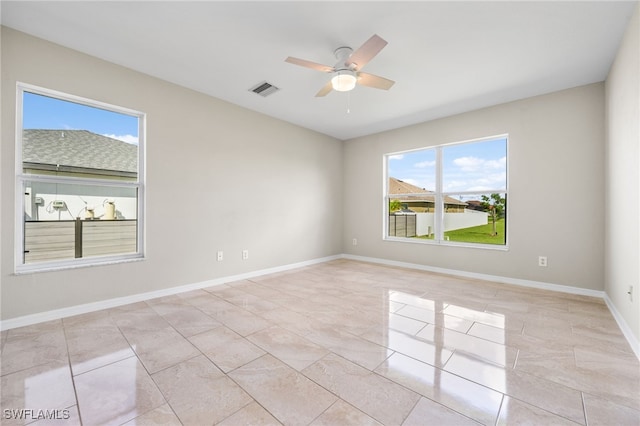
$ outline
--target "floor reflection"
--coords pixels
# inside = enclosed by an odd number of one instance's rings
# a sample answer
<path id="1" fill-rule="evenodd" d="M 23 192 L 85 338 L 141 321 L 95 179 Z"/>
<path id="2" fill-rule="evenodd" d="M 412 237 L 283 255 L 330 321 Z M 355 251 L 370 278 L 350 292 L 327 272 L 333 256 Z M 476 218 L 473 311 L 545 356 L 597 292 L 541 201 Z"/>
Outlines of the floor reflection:
<path id="1" fill-rule="evenodd" d="M 395 290 L 388 290 L 389 308 L 386 335 L 386 346 L 396 351 L 378 370 L 382 374 L 395 380 L 424 395 L 454 407 L 474 418 L 494 419 L 502 400 L 502 395 L 495 389 L 506 389 L 506 378 L 505 367 L 514 362 L 518 352 L 503 345 L 506 322 L 505 315 L 480 311 Z M 462 377 L 477 377 L 483 386 Z M 490 341 L 482 336 L 490 336 Z M 468 334 L 472 331 L 479 335 Z"/>

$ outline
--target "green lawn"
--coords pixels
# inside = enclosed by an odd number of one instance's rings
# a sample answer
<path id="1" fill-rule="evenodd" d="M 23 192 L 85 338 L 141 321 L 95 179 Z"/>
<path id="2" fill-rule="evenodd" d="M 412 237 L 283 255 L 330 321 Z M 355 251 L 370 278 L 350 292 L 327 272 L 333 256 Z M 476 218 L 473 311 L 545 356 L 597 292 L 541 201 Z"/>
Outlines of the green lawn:
<path id="1" fill-rule="evenodd" d="M 485 225 L 445 232 L 445 240 L 448 236 L 450 241 L 488 244 L 505 245 L 505 223 L 504 219 L 500 219 L 496 223 L 497 236 L 490 236 L 494 229 L 490 218 L 489 223 Z M 418 238 L 427 239 L 433 239 L 433 236 L 429 237 L 424 236 Z"/>
<path id="2" fill-rule="evenodd" d="M 491 236 L 493 229 L 492 221 L 489 218 L 489 223 L 485 225 L 474 227 L 445 232 L 445 240 L 448 236 L 450 241 L 479 243 L 486 244 L 490 244 L 505 245 L 505 223 L 504 219 L 499 219 L 496 223 L 496 230 L 499 235 Z"/>

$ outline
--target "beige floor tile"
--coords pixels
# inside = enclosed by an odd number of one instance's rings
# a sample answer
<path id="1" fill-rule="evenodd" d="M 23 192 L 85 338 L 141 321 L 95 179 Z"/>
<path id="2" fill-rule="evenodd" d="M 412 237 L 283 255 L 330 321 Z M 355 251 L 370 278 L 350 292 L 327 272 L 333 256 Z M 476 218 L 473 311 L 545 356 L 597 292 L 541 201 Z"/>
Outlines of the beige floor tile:
<path id="1" fill-rule="evenodd" d="M 2 375 L 8 374 L 40 365 L 58 362 L 61 360 L 66 360 L 68 355 L 64 332 L 61 327 L 42 327 L 39 329 L 34 326 L 19 329 L 9 330 L 7 338 L 2 350 L 1 356 L 2 360 Z"/>
<path id="2" fill-rule="evenodd" d="M 532 426 L 543 425 L 560 425 L 575 426 L 575 423 L 567 419 L 553 414 L 531 405 L 508 396 L 505 396 L 500 412 L 497 424 L 502 426 L 511 425 L 528 425 Z"/>
<path id="3" fill-rule="evenodd" d="M 142 415 L 131 420 L 122 426 L 183 426 L 176 415 L 168 404 L 164 404 Z"/>
<path id="4" fill-rule="evenodd" d="M 80 412 L 82 420 L 86 425 L 119 425 L 148 412 L 164 404 L 165 400 L 153 381 L 136 357 L 131 357 L 97 369 L 78 375 L 74 377 Z"/>
<path id="5" fill-rule="evenodd" d="M 436 305 L 435 301 L 425 297 L 425 298 L 412 294 L 399 291 L 391 291 L 388 296 L 389 300 L 394 302 L 421 308 L 431 311 L 436 311 Z"/>
<path id="6" fill-rule="evenodd" d="M 218 424 L 218 426 L 252 426 L 256 425 L 265 426 L 278 426 L 282 424 L 273 417 L 270 413 L 257 403 L 254 401 L 244 407 Z"/>
<path id="7" fill-rule="evenodd" d="M 640 365 L 604 302 L 598 299 L 342 259 L 316 265 L 136 303 L 0 332 L 1 408 L 49 408 L 53 405 L 69 411 L 69 419 L 50 424 L 79 424 L 85 413 L 109 421 L 151 424 L 180 421 L 185 424 L 224 424 L 331 423 L 366 423 L 373 419 L 385 424 L 463 423 L 472 418 L 479 422 L 536 423 L 640 424 Z M 257 402 L 210 360 L 216 361 L 231 376 L 241 371 L 244 385 L 270 406 Z M 165 394 L 157 399 L 148 371 Z M 103 414 L 90 403 L 115 405 Z M 119 379 L 126 369 L 136 372 Z M 321 385 L 344 398 L 339 400 Z"/>
<path id="8" fill-rule="evenodd" d="M 636 426 L 640 424 L 640 411 L 623 405 L 588 394 L 584 394 L 584 402 L 586 414 L 589 426 L 607 426 L 611 425 L 624 426 Z"/>
<path id="9" fill-rule="evenodd" d="M 443 347 L 462 352 L 478 357 L 502 366 L 512 367 L 515 363 L 518 353 L 517 349 L 466 334 L 432 325 L 428 325 L 415 336 L 430 342 L 432 342 L 439 347 Z"/>
<path id="10" fill-rule="evenodd" d="M 420 321 L 404 316 L 395 314 L 391 312 L 385 315 L 383 311 L 382 316 L 380 313 L 373 319 L 369 323 L 377 324 L 372 326 L 367 327 L 366 331 L 374 332 L 378 330 L 385 331 L 390 329 L 402 332 L 406 334 L 414 335 L 424 328 L 427 324 L 426 322 Z"/>
<path id="11" fill-rule="evenodd" d="M 417 404 L 407 418 L 402 424 L 402 426 L 421 426 L 428 425 L 451 426 L 479 426 L 479 423 L 427 398 L 421 397 Z"/>
<path id="12" fill-rule="evenodd" d="M 442 367 L 453 353 L 453 351 L 445 348 L 440 345 L 430 342 L 424 340 L 415 336 L 411 336 L 394 330 L 387 330 L 381 333 L 379 332 L 370 332 L 362 334 L 362 337 L 392 350 L 417 359 L 421 361 L 435 366 Z"/>
<path id="13" fill-rule="evenodd" d="M 329 426 L 342 425 L 381 426 L 381 424 L 372 418 L 341 399 L 339 399 L 323 413 L 311 423 L 311 426 Z"/>
<path id="14" fill-rule="evenodd" d="M 191 337 L 189 340 L 219 368 L 226 373 L 260 357 L 266 352 L 235 332 L 223 326 L 214 329 Z"/>
<path id="15" fill-rule="evenodd" d="M 187 339 L 176 333 L 176 336 L 152 342 L 147 342 L 143 345 L 138 345 L 132 344 L 133 349 L 135 350 L 138 357 L 148 371 L 152 374 L 166 368 L 199 355 L 200 353 Z"/>
<path id="16" fill-rule="evenodd" d="M 389 356 L 394 352 L 387 347 L 383 346 L 354 335 L 338 330 L 330 328 L 316 330 L 304 336 L 309 340 L 337 354 L 370 370 L 373 370 Z"/>
<path id="17" fill-rule="evenodd" d="M 262 317 L 270 322 L 301 336 L 305 336 L 321 327 L 321 325 L 318 321 L 307 316 L 291 310 L 283 308 L 269 311 L 262 314 Z"/>
<path id="18" fill-rule="evenodd" d="M 477 322 L 487 325 L 505 329 L 507 328 L 507 319 L 505 315 L 494 313 L 481 311 L 460 306 L 450 304 L 442 311 L 446 314 L 466 319 L 470 321 Z"/>
<path id="19" fill-rule="evenodd" d="M 307 376 L 374 419 L 384 424 L 400 424 L 412 410 L 419 398 L 417 394 L 401 386 L 362 367 L 334 354 L 331 354 L 302 371 Z"/>
<path id="20" fill-rule="evenodd" d="M 248 311 L 240 308 L 233 304 L 219 298 L 218 300 L 199 306 L 200 309 L 214 319 L 242 336 L 246 336 L 260 330 L 266 328 L 271 324 L 263 318 Z"/>
<path id="21" fill-rule="evenodd" d="M 235 383 L 226 376 L 204 356 L 199 356 L 154 374 L 153 378 L 162 392 L 172 409 L 184 425 L 195 425 L 214 424 L 221 421 L 248 404 L 252 401 L 251 397 Z"/>
<path id="22" fill-rule="evenodd" d="M 57 361 L 57 362 L 28 368 L 17 372 L 5 374 L 1 377 L 0 406 L 3 410 L 2 415 L 2 425 L 9 425 L 31 423 L 34 417 L 38 418 L 36 412 L 33 416 L 30 411 L 23 414 L 23 418 L 28 421 L 20 421 L 20 414 L 10 411 L 8 419 L 6 410 L 61 410 L 75 405 L 76 401 L 71 373 L 67 363 Z"/>
<path id="23" fill-rule="evenodd" d="M 494 424 L 498 414 L 503 394 L 409 357 L 396 353 L 375 370 L 379 374 L 412 390 L 426 397 L 452 409 L 483 424 Z"/>
<path id="24" fill-rule="evenodd" d="M 116 325 L 108 309 L 92 312 L 63 318 L 63 324 L 65 331 L 77 329 L 84 329 L 97 328 L 112 327 Z"/>
<path id="25" fill-rule="evenodd" d="M 640 381 L 639 377 L 640 372 L 636 369 L 630 369 L 623 375 L 592 368 L 577 367 L 574 352 L 567 353 L 565 349 L 556 349 L 553 344 L 549 344 L 545 349 L 539 349 L 534 353 L 530 350 L 520 352 L 515 369 L 524 372 L 606 399 L 640 410 Z M 615 371 L 615 367 L 609 369 Z"/>
<path id="26" fill-rule="evenodd" d="M 186 337 L 206 331 L 220 326 L 221 324 L 197 308 L 189 304 L 187 301 L 176 296 L 173 296 L 168 302 L 165 298 L 157 299 L 155 303 L 149 303 L 151 307 L 169 323 L 174 328 L 181 334 Z"/>
<path id="27" fill-rule="evenodd" d="M 396 311 L 396 314 L 424 322 L 431 324 L 436 324 L 442 327 L 466 333 L 473 324 L 473 321 L 451 315 L 448 315 L 442 312 L 438 312 L 418 307 L 408 305 Z"/>
<path id="28" fill-rule="evenodd" d="M 500 344 L 505 345 L 507 341 L 507 337 L 504 329 L 486 325 L 479 323 L 474 323 L 469 330 L 467 334 L 487 340 Z"/>
<path id="29" fill-rule="evenodd" d="M 581 392 L 548 380 L 508 368 L 502 367 L 456 352 L 450 359 L 446 365 L 445 370 L 464 378 L 521 400 L 542 409 L 584 425 L 585 421 Z"/>
<path id="30" fill-rule="evenodd" d="M 15 328 L 7 331 L 8 336 L 6 337 L 11 338 L 23 337 L 32 336 L 30 337 L 46 334 L 50 334 L 63 331 L 63 324 L 62 320 L 53 320 L 40 323 L 32 324 L 32 325 Z"/>
<path id="31" fill-rule="evenodd" d="M 320 386 L 272 356 L 268 354 L 231 372 L 229 376 L 254 398 L 257 402 L 284 424 L 308 424 L 336 401 L 336 397 Z"/>
<path id="32" fill-rule="evenodd" d="M 87 328 L 75 327 L 71 328 L 66 331 L 66 337 L 70 362 L 74 376 L 85 372 L 135 355 L 129 344 L 120 331 L 115 325 L 111 326 L 107 326 Z"/>
<path id="33" fill-rule="evenodd" d="M 308 340 L 278 326 L 273 326 L 255 333 L 247 337 L 248 340 L 295 369 L 299 371 L 305 368 L 329 353 L 328 350 Z"/>

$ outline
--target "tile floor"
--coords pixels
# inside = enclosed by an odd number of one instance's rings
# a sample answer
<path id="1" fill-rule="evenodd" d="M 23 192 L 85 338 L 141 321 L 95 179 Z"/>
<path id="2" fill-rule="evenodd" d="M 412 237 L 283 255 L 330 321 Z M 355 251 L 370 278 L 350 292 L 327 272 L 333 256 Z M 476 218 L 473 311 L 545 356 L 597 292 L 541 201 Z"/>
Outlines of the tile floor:
<path id="1" fill-rule="evenodd" d="M 602 300 L 345 260 L 340 260 L 295 270 L 1 332 L 1 424 L 66 425 L 244 425 L 281 424 L 290 425 L 428 425 L 518 424 L 640 425 L 640 365 Z M 63 419 L 45 420 L 46 415 Z"/>

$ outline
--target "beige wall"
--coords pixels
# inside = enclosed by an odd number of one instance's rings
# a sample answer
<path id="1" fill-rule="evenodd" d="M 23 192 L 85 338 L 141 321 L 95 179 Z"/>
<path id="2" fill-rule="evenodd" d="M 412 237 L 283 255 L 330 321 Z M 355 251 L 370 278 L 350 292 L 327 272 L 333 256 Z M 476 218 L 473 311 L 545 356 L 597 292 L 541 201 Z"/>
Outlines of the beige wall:
<path id="1" fill-rule="evenodd" d="M 334 139 L 79 53 L 3 27 L 2 32 L 2 77 L 1 214 L 1 272 L 2 320 L 70 306 L 201 282 L 207 280 L 339 254 L 342 246 L 341 188 L 342 182 L 342 143 Z M 147 113 L 147 152 L 146 235 L 147 257 L 145 261 L 56 272 L 13 276 L 14 236 L 14 136 L 16 80 L 141 111 Z M 217 250 L 224 250 L 225 261 L 215 261 Z M 241 260 L 242 249 L 249 249 L 250 260 Z"/>
<path id="2" fill-rule="evenodd" d="M 606 227 L 605 290 L 611 302 L 629 326 L 636 339 L 640 339 L 640 172 L 640 6 L 636 6 L 635 14 L 632 18 L 606 82 L 607 148 L 606 165 L 607 169 L 606 192 Z M 618 208 L 617 200 L 623 200 L 627 203 L 625 208 Z M 629 286 L 634 286 L 633 300 L 628 296 Z"/>
<path id="3" fill-rule="evenodd" d="M 514 102 L 348 141 L 344 149 L 345 200 L 344 249 L 349 254 L 379 258 L 449 269 L 577 287 L 592 290 L 603 290 L 603 241 L 604 214 L 601 205 L 604 188 L 604 85 L 599 83 Z M 416 148 L 495 135 L 509 133 L 509 207 L 508 228 L 509 250 L 503 251 L 383 241 L 383 154 Z M 548 256 L 548 268 L 538 267 L 538 255 Z M 358 246 L 351 245 L 352 237 L 358 239 Z"/>

